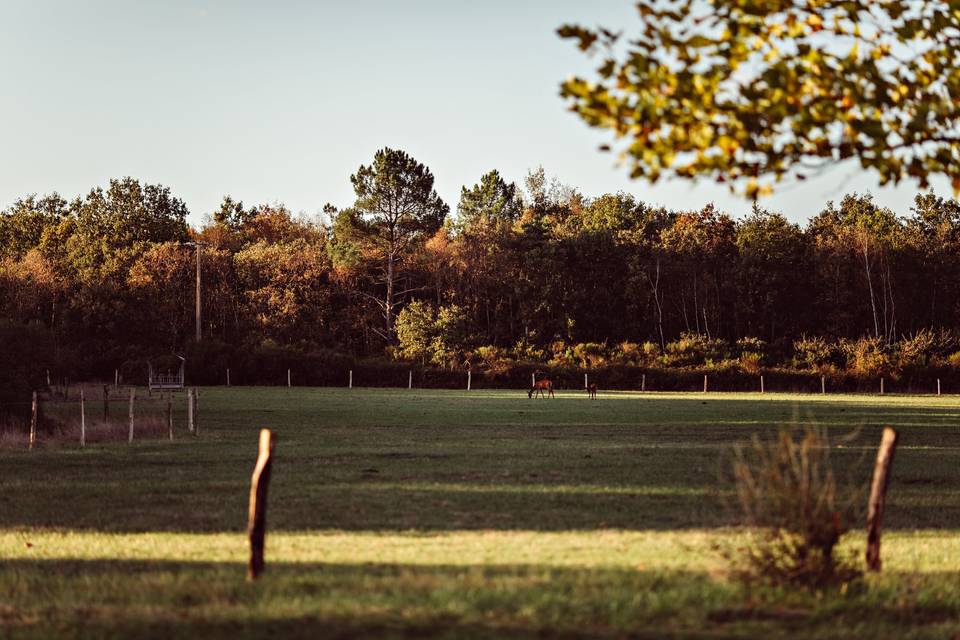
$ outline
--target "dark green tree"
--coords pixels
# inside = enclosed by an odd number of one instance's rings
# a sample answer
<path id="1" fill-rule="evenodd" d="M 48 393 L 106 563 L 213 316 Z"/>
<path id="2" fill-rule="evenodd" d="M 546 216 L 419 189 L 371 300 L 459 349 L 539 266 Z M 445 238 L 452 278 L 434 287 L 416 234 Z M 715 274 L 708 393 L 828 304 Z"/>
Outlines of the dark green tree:
<path id="1" fill-rule="evenodd" d="M 339 213 L 334 226 L 339 241 L 355 245 L 357 249 L 354 254 L 360 254 L 373 265 L 383 290 L 374 298 L 382 313 L 385 323 L 385 331 L 379 332 L 385 340 L 392 343 L 394 336 L 394 322 L 398 297 L 411 291 L 397 289 L 397 283 L 405 262 L 440 228 L 450 209 L 440 198 L 434 189 L 434 176 L 427 167 L 402 151 L 385 148 L 376 153 L 371 165 L 361 165 L 356 173 L 351 176 L 356 198 L 353 209 Z"/>

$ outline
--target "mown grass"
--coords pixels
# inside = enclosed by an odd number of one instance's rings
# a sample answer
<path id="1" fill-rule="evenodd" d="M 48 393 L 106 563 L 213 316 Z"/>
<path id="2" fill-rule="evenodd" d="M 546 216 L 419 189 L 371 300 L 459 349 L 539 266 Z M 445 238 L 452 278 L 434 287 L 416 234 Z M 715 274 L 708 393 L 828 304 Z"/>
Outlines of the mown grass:
<path id="1" fill-rule="evenodd" d="M 562 393 L 554 400 L 528 400 L 525 393 L 343 389 L 223 388 L 201 390 L 198 439 L 185 433 L 182 395 L 175 442 L 150 441 L 0 452 L 0 625 L 12 637 L 168 637 L 172 635 L 314 637 L 623 637 L 850 636 L 940 638 L 960 634 L 960 428 L 960 398 L 690 394 L 603 394 L 593 403 L 584 394 Z M 792 593 L 765 588 L 747 588 L 729 577 L 722 552 L 746 541 L 728 509 L 730 448 L 757 433 L 773 436 L 778 425 L 805 422 L 827 425 L 834 436 L 854 434 L 833 454 L 841 473 L 860 483 L 868 476 L 881 426 L 894 425 L 901 433 L 887 510 L 883 573 L 836 593 Z M 268 519 L 267 574 L 257 585 L 244 583 L 244 517 L 258 428 L 271 427 L 278 437 Z M 846 538 L 847 547 L 862 548 L 861 534 Z"/>

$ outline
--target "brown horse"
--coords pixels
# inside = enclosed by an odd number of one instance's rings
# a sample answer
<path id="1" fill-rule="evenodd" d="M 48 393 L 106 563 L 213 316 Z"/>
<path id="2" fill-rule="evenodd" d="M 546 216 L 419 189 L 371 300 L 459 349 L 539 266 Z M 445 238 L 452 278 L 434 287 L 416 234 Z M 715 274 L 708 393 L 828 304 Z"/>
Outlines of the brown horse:
<path id="1" fill-rule="evenodd" d="M 546 397 L 544 392 L 547 391 L 550 397 L 554 397 L 554 391 L 552 382 L 548 379 L 544 379 L 535 382 L 535 383 L 530 389 L 528 393 L 528 398 L 533 398 L 536 394 L 540 394 L 542 397 Z"/>
<path id="2" fill-rule="evenodd" d="M 590 399 L 596 399 L 596 396 L 598 388 L 596 383 L 591 383 L 586 389 L 588 393 Z"/>

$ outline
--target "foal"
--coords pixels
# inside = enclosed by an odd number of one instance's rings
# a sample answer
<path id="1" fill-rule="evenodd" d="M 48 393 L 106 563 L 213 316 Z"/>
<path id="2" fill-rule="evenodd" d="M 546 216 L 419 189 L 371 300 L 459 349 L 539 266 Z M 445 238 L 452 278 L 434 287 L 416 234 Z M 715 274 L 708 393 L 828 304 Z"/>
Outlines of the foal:
<path id="1" fill-rule="evenodd" d="M 544 390 L 548 392 L 550 397 L 554 397 L 554 391 L 552 382 L 548 379 L 544 379 L 535 382 L 535 383 L 530 389 L 528 393 L 528 398 L 532 398 L 538 394 L 543 397 L 546 397 Z"/>
<path id="2" fill-rule="evenodd" d="M 590 399 L 596 399 L 596 396 L 598 388 L 596 383 L 591 383 L 586 389 L 588 393 Z"/>

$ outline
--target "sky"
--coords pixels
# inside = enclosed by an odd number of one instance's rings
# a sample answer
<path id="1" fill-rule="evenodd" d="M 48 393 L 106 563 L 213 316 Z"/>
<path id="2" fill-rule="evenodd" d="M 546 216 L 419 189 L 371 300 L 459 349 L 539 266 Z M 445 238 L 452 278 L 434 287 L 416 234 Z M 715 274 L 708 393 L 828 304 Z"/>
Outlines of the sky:
<path id="1" fill-rule="evenodd" d="M 572 74 L 589 74 L 593 63 L 570 42 L 559 39 L 554 29 L 567 22 L 629 30 L 639 24 L 632 0 L 404 0 L 303 1 L 183 0 L 0 0 L 0 210 L 26 195 L 56 192 L 69 199 L 123 175 L 165 185 L 190 208 L 192 224 L 199 224 L 227 194 L 247 205 L 281 202 L 297 213 L 316 214 L 327 201 L 341 208 L 354 202 L 349 177 L 381 147 L 401 148 L 432 169 L 440 196 L 455 210 L 462 185 L 472 185 L 491 168 L 519 183 L 536 166 L 588 196 L 624 190 L 644 201 L 677 209 L 699 208 L 710 201 L 737 218 L 749 212 L 751 203 L 710 182 L 675 181 L 652 184 L 630 180 L 613 155 L 597 149 L 612 138 L 583 124 L 559 98 L 559 83 Z M 914 182 L 880 189 L 875 175 L 845 163 L 814 180 L 778 192 L 761 204 L 801 223 L 851 191 L 872 192 L 880 203 L 906 215 L 918 188 Z M 941 195 L 952 195 L 945 179 L 932 184 Z"/>

